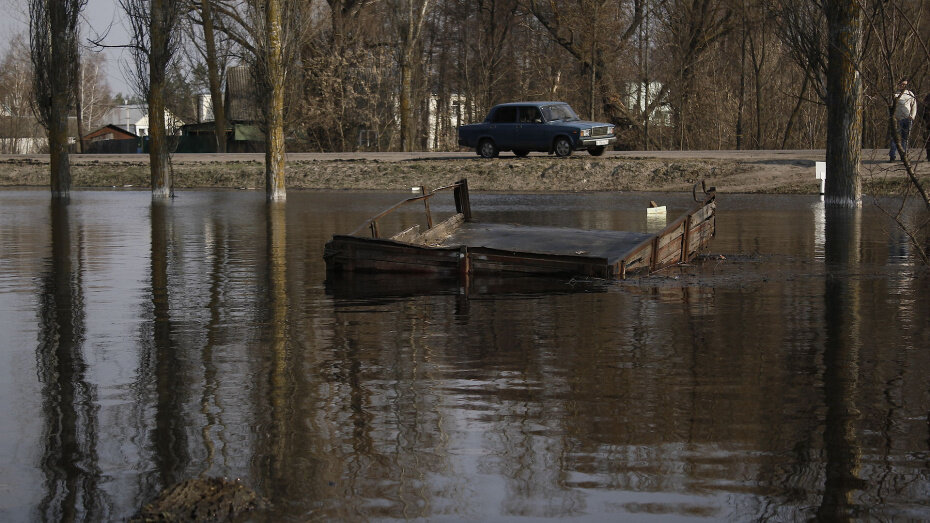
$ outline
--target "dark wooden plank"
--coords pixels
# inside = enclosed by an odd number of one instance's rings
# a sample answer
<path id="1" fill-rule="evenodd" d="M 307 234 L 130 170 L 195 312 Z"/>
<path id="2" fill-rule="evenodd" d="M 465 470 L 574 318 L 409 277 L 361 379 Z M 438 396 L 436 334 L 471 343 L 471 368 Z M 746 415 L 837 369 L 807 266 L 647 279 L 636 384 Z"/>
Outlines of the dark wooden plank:
<path id="1" fill-rule="evenodd" d="M 553 227 L 540 227 L 505 224 L 477 223 L 465 223 L 444 242 L 443 246 L 450 246 L 464 245 L 470 248 L 479 247 L 504 251 L 538 254 L 569 256 L 584 256 L 607 259 L 611 262 L 621 259 L 631 249 L 646 239 L 651 238 L 652 234 L 623 231 L 588 230 Z"/>
<path id="2" fill-rule="evenodd" d="M 335 236 L 326 246 L 324 253 L 328 271 L 342 272 L 363 271 L 442 273 L 458 273 L 464 255 L 459 248 L 431 248 L 383 239 L 362 238 L 349 236 Z"/>
<path id="3" fill-rule="evenodd" d="M 703 206 L 692 214 L 692 222 L 696 223 L 701 222 L 706 220 L 715 214 L 716 203 L 712 201 L 707 204 Z"/>
<path id="4" fill-rule="evenodd" d="M 681 242 L 680 238 L 684 231 L 684 222 L 680 223 L 671 229 L 667 228 L 659 235 L 659 248 L 663 248 L 668 244 L 676 241 Z"/>
<path id="5" fill-rule="evenodd" d="M 616 268 L 615 275 L 620 278 L 625 278 L 627 274 L 644 270 L 648 270 L 652 258 L 653 248 L 653 241 L 650 239 L 643 242 L 631 251 L 621 260 L 618 263 L 614 264 Z"/>
<path id="6" fill-rule="evenodd" d="M 715 219 L 712 219 L 705 221 L 693 228 L 690 234 L 690 240 L 688 250 L 689 254 L 693 255 L 694 254 L 706 247 L 709 242 L 715 235 Z"/>
<path id="7" fill-rule="evenodd" d="M 469 247 L 468 254 L 470 271 L 475 274 L 511 273 L 539 275 L 574 275 L 607 278 L 611 276 L 612 270 L 606 258 L 574 255 L 563 255 L 541 254 L 508 251 L 481 247 Z"/>

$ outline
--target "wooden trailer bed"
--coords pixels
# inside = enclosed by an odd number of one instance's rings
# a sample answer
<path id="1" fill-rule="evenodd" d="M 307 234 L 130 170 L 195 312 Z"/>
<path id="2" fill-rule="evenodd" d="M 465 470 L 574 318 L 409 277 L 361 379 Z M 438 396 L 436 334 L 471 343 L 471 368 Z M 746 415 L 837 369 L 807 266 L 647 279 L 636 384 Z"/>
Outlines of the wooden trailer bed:
<path id="1" fill-rule="evenodd" d="M 689 260 L 709 242 L 715 231 L 715 188 L 706 189 L 696 207 L 675 220 L 657 234 L 622 231 L 527 226 L 478 222 L 472 219 L 466 179 L 449 186 L 405 200 L 369 220 L 350 235 L 334 235 L 323 252 L 330 277 L 349 277 L 356 272 L 395 273 L 422 273 L 434 275 L 489 275 L 578 276 L 605 278 L 624 278 L 633 272 L 649 272 Z M 413 227 L 387 238 L 381 238 L 377 221 L 403 205 L 423 200 L 427 216 L 427 230 L 421 233 L 418 227 Z M 457 214 L 433 227 L 428 200 L 438 192 L 453 189 Z M 356 235 L 367 227 L 371 237 Z"/>

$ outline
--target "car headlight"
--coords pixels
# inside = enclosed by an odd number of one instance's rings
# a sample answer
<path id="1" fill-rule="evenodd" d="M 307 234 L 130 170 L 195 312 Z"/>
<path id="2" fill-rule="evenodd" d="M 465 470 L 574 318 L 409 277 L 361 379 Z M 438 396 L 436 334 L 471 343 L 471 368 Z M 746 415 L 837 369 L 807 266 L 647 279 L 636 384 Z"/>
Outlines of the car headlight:
<path id="1" fill-rule="evenodd" d="M 614 127 L 612 126 L 608 126 L 607 131 L 607 133 L 611 135 L 614 134 Z"/>
<path id="2" fill-rule="evenodd" d="M 588 129 L 582 129 L 580 135 L 583 137 L 587 137 L 591 136 L 591 130 L 590 128 Z"/>

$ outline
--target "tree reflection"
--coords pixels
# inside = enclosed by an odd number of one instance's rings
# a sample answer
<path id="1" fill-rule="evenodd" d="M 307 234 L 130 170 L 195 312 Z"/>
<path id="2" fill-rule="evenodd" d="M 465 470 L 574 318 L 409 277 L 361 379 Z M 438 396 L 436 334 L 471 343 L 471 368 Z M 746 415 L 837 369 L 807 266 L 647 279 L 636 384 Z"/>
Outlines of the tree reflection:
<path id="1" fill-rule="evenodd" d="M 286 283 L 287 269 L 286 205 L 282 202 L 269 202 L 266 207 L 267 228 L 266 232 L 267 260 L 267 306 L 268 346 L 268 372 L 266 394 L 267 400 L 260 400 L 265 407 L 261 409 L 267 417 L 267 442 L 261 447 L 267 454 L 266 469 L 263 473 L 271 482 L 273 492 L 283 493 L 288 486 L 286 470 L 288 459 L 287 436 L 293 429 L 289 414 L 291 408 L 289 404 L 290 392 L 293 387 L 289 374 L 290 365 L 287 338 L 287 320 L 288 300 Z"/>
<path id="2" fill-rule="evenodd" d="M 861 210 L 828 206 L 826 212 L 825 260 L 827 269 L 824 299 L 825 328 L 823 385 L 826 410 L 824 435 L 825 457 L 825 483 L 822 501 L 817 513 L 818 520 L 847 520 L 855 518 L 857 509 L 853 493 L 863 488 L 863 481 L 859 478 L 861 453 L 855 426 L 861 417 L 854 401 L 858 392 L 860 309 L 859 282 L 850 277 L 850 271 L 858 267 L 861 238 Z"/>
<path id="3" fill-rule="evenodd" d="M 155 462 L 162 487 L 181 481 L 184 467 L 189 462 L 189 453 L 183 413 L 184 404 L 180 380 L 183 372 L 182 363 L 172 336 L 172 323 L 169 294 L 168 269 L 169 253 L 172 249 L 170 215 L 170 202 L 153 201 L 151 208 L 151 285 L 153 312 L 153 324 L 152 341 L 154 345 L 155 423 L 153 438 Z"/>
<path id="4" fill-rule="evenodd" d="M 223 421 L 224 402 L 219 392 L 223 380 L 223 376 L 215 361 L 223 335 L 222 323 L 223 311 L 227 305 L 223 299 L 223 285 L 228 259 L 228 235 L 221 223 L 217 221 L 209 227 L 211 238 L 204 242 L 208 249 L 205 253 L 206 259 L 211 260 L 210 271 L 209 300 L 207 304 L 209 319 L 207 324 L 206 341 L 200 356 L 203 385 L 200 397 L 200 413 L 205 419 L 200 431 L 206 453 L 205 462 L 202 469 L 205 473 L 213 467 L 216 449 L 212 434 L 218 426 L 224 430 L 218 430 L 216 437 L 221 441 L 222 467 L 228 466 L 228 441 Z"/>
<path id="5" fill-rule="evenodd" d="M 45 494 L 40 506 L 40 518 L 49 521 L 97 520 L 103 518 L 103 508 L 99 490 L 100 475 L 97 452 L 97 416 L 95 388 L 86 381 L 87 366 L 82 355 L 85 336 L 85 313 L 81 279 L 80 248 L 73 248 L 69 220 L 70 207 L 67 202 L 53 200 L 50 210 L 51 224 L 51 258 L 41 284 L 39 300 L 39 342 L 36 350 L 39 379 L 42 386 L 42 412 L 45 424 L 43 453 L 41 467 L 44 476 Z"/>

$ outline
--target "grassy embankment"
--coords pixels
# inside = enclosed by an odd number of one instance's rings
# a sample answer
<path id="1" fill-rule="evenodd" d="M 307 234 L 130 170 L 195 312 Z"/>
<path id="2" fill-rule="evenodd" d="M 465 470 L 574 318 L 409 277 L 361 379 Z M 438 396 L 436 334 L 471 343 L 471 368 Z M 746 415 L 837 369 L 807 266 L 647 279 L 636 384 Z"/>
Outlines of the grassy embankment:
<path id="1" fill-rule="evenodd" d="M 692 184 L 703 179 L 727 193 L 817 194 L 820 183 L 813 179 L 811 161 L 777 165 L 765 163 L 715 159 L 669 159 L 618 157 L 595 158 L 579 154 L 566 159 L 538 156 L 526 158 L 503 157 L 495 160 L 469 159 L 418 159 L 402 161 L 356 160 L 296 160 L 287 162 L 287 184 L 290 189 L 368 190 L 406 190 L 411 186 L 440 187 L 465 176 L 473 190 L 526 192 L 545 191 L 672 191 L 689 190 Z M 226 161 L 172 161 L 175 188 L 263 188 L 264 164 L 254 159 Z M 147 158 L 100 161 L 74 155 L 72 159 L 72 184 L 74 188 L 149 187 L 149 172 Z M 33 157 L 7 157 L 0 161 L 0 186 L 28 186 L 43 187 L 48 185 L 48 164 Z M 865 193 L 871 194 L 898 194 L 905 180 L 899 169 L 866 168 L 863 179 Z M 922 173 L 923 179 L 929 183 L 928 173 Z"/>

